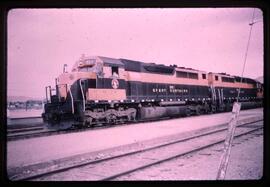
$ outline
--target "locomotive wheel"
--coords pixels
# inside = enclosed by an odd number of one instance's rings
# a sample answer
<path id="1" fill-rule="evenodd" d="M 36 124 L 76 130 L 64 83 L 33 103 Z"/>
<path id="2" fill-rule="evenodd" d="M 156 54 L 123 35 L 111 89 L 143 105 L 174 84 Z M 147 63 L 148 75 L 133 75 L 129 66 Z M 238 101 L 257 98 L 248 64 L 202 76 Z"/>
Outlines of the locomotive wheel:
<path id="1" fill-rule="evenodd" d="M 186 108 L 185 113 L 186 118 L 187 117 L 191 116 L 191 110 L 188 108 Z"/>
<path id="2" fill-rule="evenodd" d="M 217 106 L 213 105 L 211 107 L 211 113 L 216 113 L 216 107 Z"/>
<path id="3" fill-rule="evenodd" d="M 86 123 L 88 127 L 93 127 L 93 123 L 91 122 L 93 122 L 93 118 L 92 117 L 88 117 L 86 120 Z"/>
<path id="4" fill-rule="evenodd" d="M 208 104 L 205 104 L 203 108 L 204 112 L 204 114 L 209 114 L 210 112 L 210 108 Z"/>
<path id="5" fill-rule="evenodd" d="M 109 114 L 107 117 L 106 115 L 106 124 L 110 124 L 111 123 L 111 119 Z"/>
<path id="6" fill-rule="evenodd" d="M 128 115 L 127 116 L 128 121 L 131 121 L 131 115 L 130 114 Z"/>
<path id="7" fill-rule="evenodd" d="M 199 105 L 197 105 L 195 110 L 196 112 L 195 113 L 196 115 L 200 115 L 201 113 L 201 106 Z"/>
<path id="8" fill-rule="evenodd" d="M 227 102 L 225 111 L 229 112 L 231 109 L 229 102 L 228 104 Z"/>
<path id="9" fill-rule="evenodd" d="M 132 113 L 127 115 L 127 120 L 130 121 L 135 121 L 136 119 L 136 113 Z"/>
<path id="10" fill-rule="evenodd" d="M 111 114 L 107 116 L 106 117 L 106 123 L 109 124 L 115 124 L 116 122 L 116 116 L 112 114 Z"/>

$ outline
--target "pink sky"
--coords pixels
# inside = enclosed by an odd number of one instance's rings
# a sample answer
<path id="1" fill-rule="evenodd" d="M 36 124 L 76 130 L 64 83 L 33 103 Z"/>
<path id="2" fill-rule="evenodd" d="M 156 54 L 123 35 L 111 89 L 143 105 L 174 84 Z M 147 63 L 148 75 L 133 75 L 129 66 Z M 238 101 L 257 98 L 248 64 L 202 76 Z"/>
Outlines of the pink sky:
<path id="1" fill-rule="evenodd" d="M 168 65 L 172 64 L 212 72 L 224 72 L 234 75 L 241 75 L 248 38 L 253 8 L 189 8 L 152 9 L 145 9 L 14 9 L 9 12 L 8 17 L 8 96 L 16 96 L 45 97 L 45 86 L 54 84 L 54 79 L 62 72 L 63 64 L 68 64 L 68 71 L 83 52 L 87 55 L 97 55 L 115 58 L 124 58 Z M 249 49 L 244 76 L 255 78 L 263 75 L 263 17 L 260 9 L 255 9 L 255 20 L 261 20 L 253 26 Z"/>

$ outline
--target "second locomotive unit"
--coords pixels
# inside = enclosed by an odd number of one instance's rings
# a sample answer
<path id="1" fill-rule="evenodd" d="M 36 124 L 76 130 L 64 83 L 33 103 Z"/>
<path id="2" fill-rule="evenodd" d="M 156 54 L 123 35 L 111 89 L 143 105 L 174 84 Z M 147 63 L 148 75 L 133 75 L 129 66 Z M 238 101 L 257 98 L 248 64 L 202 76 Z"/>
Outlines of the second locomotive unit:
<path id="1" fill-rule="evenodd" d="M 117 59 L 99 56 L 82 56 L 75 64 L 70 73 L 64 71 L 56 80 L 56 85 L 54 90 L 50 86 L 46 87 L 46 94 L 47 102 L 44 107 L 43 119 L 50 127 L 63 128 L 68 128 L 72 126 L 90 126 L 103 123 L 110 124 L 120 122 L 149 119 L 156 119 L 165 117 L 187 116 L 194 114 L 209 113 L 227 111 L 231 110 L 232 104 L 236 99 L 239 87 L 240 89 L 239 101 L 242 103 L 242 108 L 250 108 L 262 106 L 263 94 L 262 84 L 255 80 L 248 78 L 244 78 L 228 75 L 224 73 L 209 73 L 188 68 L 174 66 L 168 66 L 125 59 Z"/>

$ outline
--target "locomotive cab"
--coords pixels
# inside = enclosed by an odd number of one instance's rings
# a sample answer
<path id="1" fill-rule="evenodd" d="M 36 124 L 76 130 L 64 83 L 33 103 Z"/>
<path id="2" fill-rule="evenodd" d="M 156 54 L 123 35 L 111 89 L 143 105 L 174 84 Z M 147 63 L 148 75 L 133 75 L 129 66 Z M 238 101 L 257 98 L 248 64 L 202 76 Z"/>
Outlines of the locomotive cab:
<path id="1" fill-rule="evenodd" d="M 68 72 L 65 70 L 66 66 L 65 64 L 64 67 L 63 73 L 58 76 L 55 80 L 55 86 L 54 90 L 51 86 L 46 86 L 46 98 L 47 102 L 44 107 L 44 112 L 42 115 L 44 121 L 51 125 L 55 124 L 59 127 L 61 123 L 65 124 L 69 124 L 64 121 L 72 121 L 69 119 L 74 119 L 74 117 L 79 116 L 80 110 L 82 103 L 85 104 L 85 97 L 87 88 L 85 86 L 96 88 L 96 82 L 97 76 L 102 76 L 102 68 L 101 63 L 95 62 L 95 59 L 82 57 L 79 61 L 77 61 L 73 67 L 71 72 Z M 90 84 L 85 85 L 85 81 Z M 71 124 L 68 125 L 71 126 Z"/>
<path id="2" fill-rule="evenodd" d="M 87 106 L 93 106 L 89 103 L 96 103 L 112 101 L 121 101 L 126 99 L 126 92 L 125 88 L 126 84 L 124 66 L 120 60 L 97 56 L 89 57 L 82 56 L 74 65 L 71 72 L 66 72 L 65 68 L 66 64 L 64 67 L 63 73 L 56 78 L 56 85 L 54 90 L 50 86 L 46 87 L 46 94 L 47 102 L 44 107 L 43 120 L 51 124 L 55 123 L 59 125 L 59 121 L 62 122 L 66 120 L 51 117 L 54 116 L 61 116 L 61 118 L 72 119 L 78 119 L 83 118 L 83 113 Z"/>

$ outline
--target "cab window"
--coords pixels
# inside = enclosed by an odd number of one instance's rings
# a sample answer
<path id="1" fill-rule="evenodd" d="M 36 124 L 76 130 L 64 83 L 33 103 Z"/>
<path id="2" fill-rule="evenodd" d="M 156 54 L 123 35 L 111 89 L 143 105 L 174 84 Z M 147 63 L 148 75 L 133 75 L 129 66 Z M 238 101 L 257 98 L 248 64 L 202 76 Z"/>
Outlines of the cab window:
<path id="1" fill-rule="evenodd" d="M 119 76 L 119 72 L 118 67 L 112 67 L 112 76 Z"/>

